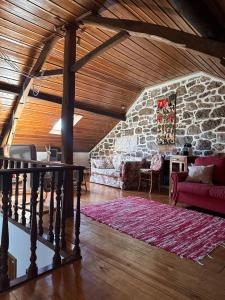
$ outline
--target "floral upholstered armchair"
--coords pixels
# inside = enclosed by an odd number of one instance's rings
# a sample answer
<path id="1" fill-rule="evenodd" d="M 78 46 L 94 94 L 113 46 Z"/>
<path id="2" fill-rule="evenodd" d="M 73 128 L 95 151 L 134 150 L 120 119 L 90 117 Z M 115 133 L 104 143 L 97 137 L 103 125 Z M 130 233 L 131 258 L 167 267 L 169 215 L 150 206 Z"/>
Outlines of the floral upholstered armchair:
<path id="1" fill-rule="evenodd" d="M 124 161 L 120 155 L 115 155 L 115 156 L 102 159 L 91 159 L 91 173 L 90 182 L 102 184 L 118 188 L 125 189 L 137 189 L 138 185 L 139 170 L 141 166 L 141 162 L 133 161 Z"/>

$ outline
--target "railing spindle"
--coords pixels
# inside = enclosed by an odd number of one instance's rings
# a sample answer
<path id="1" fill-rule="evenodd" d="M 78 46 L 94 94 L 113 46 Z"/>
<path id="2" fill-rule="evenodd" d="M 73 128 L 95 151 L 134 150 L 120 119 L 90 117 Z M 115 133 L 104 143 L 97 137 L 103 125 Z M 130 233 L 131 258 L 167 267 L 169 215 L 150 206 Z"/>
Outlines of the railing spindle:
<path id="1" fill-rule="evenodd" d="M 81 186 L 83 179 L 83 169 L 80 169 L 76 172 L 78 172 L 77 185 L 77 195 L 76 212 L 75 229 L 75 245 L 73 251 L 73 253 L 76 259 L 80 259 L 81 258 L 80 245 L 80 241 L 79 237 L 80 233 L 80 204 L 81 190 Z"/>
<path id="2" fill-rule="evenodd" d="M 34 173 L 30 173 L 30 185 L 33 186 L 34 177 Z M 31 220 L 32 222 L 31 218 L 32 214 L 31 216 L 32 206 L 32 202 L 30 199 L 30 227 L 31 225 Z M 30 165 L 31 168 L 35 168 L 36 166 L 36 164 L 32 163 Z"/>
<path id="3" fill-rule="evenodd" d="M 23 181 L 22 186 L 23 184 L 22 199 L 22 212 L 21 221 L 23 226 L 26 226 L 26 189 L 27 177 L 27 173 L 24 173 L 23 176 Z M 23 163 L 23 168 L 28 168 L 28 163 Z"/>
<path id="4" fill-rule="evenodd" d="M 48 236 L 48 240 L 52 243 L 54 240 L 53 226 L 54 210 L 54 199 L 55 183 L 55 172 L 52 172 L 51 185 L 51 193 L 50 197 L 49 212 L 49 223 Z"/>
<path id="5" fill-rule="evenodd" d="M 15 195 L 14 210 L 14 218 L 17 222 L 18 220 L 18 207 L 19 191 L 19 173 L 17 173 L 16 176 L 16 180 L 15 185 L 16 183 L 15 190 Z M 21 167 L 21 163 L 20 162 L 16 162 L 16 168 L 20 168 Z"/>
<path id="6" fill-rule="evenodd" d="M 4 174 L 3 179 L 3 185 L 2 210 L 3 214 L 2 227 L 1 246 L 0 261 L 0 290 L 4 290 L 8 288 L 9 286 L 10 281 L 8 275 L 8 255 L 9 241 L 8 220 L 9 199 L 10 192 L 12 183 L 12 175 L 10 174 Z"/>
<path id="7" fill-rule="evenodd" d="M 12 193 L 13 195 L 12 183 L 10 187 L 9 198 L 9 206 L 8 211 L 8 215 L 11 219 L 13 213 L 12 210 Z M 14 167 L 14 161 L 10 161 L 9 159 L 8 165 L 10 169 L 13 169 Z"/>
<path id="8" fill-rule="evenodd" d="M 37 239 L 37 215 L 36 217 L 37 205 L 38 192 L 39 182 L 39 172 L 34 172 L 33 174 L 33 178 L 31 194 L 31 227 L 30 236 L 31 246 L 30 248 L 31 252 L 30 261 L 30 265 L 28 269 L 27 270 L 27 274 L 28 278 L 37 276 L 38 270 L 36 262 L 37 256 L 36 257 Z"/>
<path id="9" fill-rule="evenodd" d="M 62 192 L 62 186 L 63 174 L 61 170 L 59 170 L 57 175 L 58 175 L 57 181 L 56 196 L 56 208 L 55 227 L 55 245 L 54 249 L 55 253 L 53 259 L 53 265 L 56 266 L 61 264 L 60 247 L 60 234 L 61 210 Z"/>
<path id="10" fill-rule="evenodd" d="M 3 165 L 3 169 L 8 169 L 9 161 L 8 159 L 5 159 Z"/>
<path id="11" fill-rule="evenodd" d="M 44 189 L 44 180 L 45 172 L 41 172 L 40 181 L 40 194 L 39 211 L 39 225 L 38 223 L 39 229 L 39 235 L 42 236 L 43 234 L 43 209 L 44 195 L 43 197 Z"/>
<path id="12" fill-rule="evenodd" d="M 65 187 L 64 189 L 65 183 L 65 172 L 63 172 L 63 178 L 62 193 L 63 197 L 62 199 L 61 216 L 61 247 L 62 249 L 66 249 L 66 241 L 65 234 L 66 218 L 66 198 L 64 193 Z"/>

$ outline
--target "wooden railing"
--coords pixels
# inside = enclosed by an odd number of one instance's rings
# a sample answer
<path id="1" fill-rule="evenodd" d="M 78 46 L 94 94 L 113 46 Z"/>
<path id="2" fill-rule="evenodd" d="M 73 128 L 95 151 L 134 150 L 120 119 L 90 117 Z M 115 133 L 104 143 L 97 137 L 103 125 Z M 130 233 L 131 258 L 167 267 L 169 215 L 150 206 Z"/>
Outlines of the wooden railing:
<path id="1" fill-rule="evenodd" d="M 80 208 L 81 186 L 84 167 L 79 166 L 67 165 L 46 162 L 28 161 L 10 158 L 4 158 L 0 157 L 0 181 L 2 217 L 1 253 L 0 258 L 0 291 L 3 291 L 21 282 L 35 277 L 44 272 L 59 266 L 66 262 L 80 258 L 79 233 L 80 235 Z M 8 222 L 12 222 L 30 234 L 30 264 L 27 268 L 26 275 L 13 281 L 9 281 L 8 270 L 9 232 L 8 228 Z M 65 212 L 67 201 L 64 192 L 64 180 L 66 172 L 71 171 L 77 172 L 76 181 L 76 205 L 75 234 L 74 247 L 72 252 L 68 253 L 66 250 L 66 240 L 65 236 L 66 228 Z M 36 252 L 38 240 L 44 242 L 55 251 L 52 260 L 52 264 L 40 271 L 37 265 L 37 256 Z M 44 202 L 46 190 L 49 191 L 47 216 L 43 220 Z M 46 180 L 49 186 L 50 187 L 46 187 Z"/>

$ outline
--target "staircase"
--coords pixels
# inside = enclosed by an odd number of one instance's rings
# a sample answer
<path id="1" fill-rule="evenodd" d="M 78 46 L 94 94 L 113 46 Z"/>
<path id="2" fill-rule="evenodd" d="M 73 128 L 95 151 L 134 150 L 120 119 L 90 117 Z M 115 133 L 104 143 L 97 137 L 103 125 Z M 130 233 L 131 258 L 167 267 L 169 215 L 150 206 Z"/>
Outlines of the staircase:
<path id="1" fill-rule="evenodd" d="M 36 277 L 46 272 L 61 266 L 64 264 L 81 258 L 79 242 L 80 226 L 80 208 L 81 186 L 84 167 L 78 166 L 55 163 L 21 160 L 13 158 L 0 157 L 0 197 L 2 225 L 0 228 L 1 232 L 0 275 L 0 292 L 8 289 L 16 285 Z M 66 206 L 68 200 L 64 192 L 66 174 L 72 170 L 76 175 L 77 182 L 76 187 L 76 215 L 74 220 L 75 224 L 75 236 L 73 251 L 67 249 L 65 234 L 66 230 Z M 13 238 L 9 235 L 16 231 L 11 229 L 13 224 L 18 230 L 23 231 L 29 236 L 22 238 L 21 243 L 17 247 L 24 247 L 23 241 L 27 240 L 27 249 L 17 260 L 21 259 L 28 262 L 25 274 L 10 281 L 9 270 L 9 257 L 8 253 L 11 246 L 8 242 L 13 243 Z M 40 243 L 47 247 L 45 252 L 51 260 L 48 265 L 39 267 L 38 262 L 40 259 L 38 256 Z M 48 205 L 48 209 L 44 211 L 44 205 Z M 46 201 L 46 193 L 48 193 Z"/>

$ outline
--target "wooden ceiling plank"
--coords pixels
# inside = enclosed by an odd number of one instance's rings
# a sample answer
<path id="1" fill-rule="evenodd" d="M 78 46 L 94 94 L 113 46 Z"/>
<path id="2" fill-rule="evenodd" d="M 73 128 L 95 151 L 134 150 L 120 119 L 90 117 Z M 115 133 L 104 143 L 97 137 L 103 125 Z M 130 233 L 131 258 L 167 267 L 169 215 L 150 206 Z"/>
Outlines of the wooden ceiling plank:
<path id="1" fill-rule="evenodd" d="M 13 4 L 8 1 L 1 1 L 1 7 L 5 9 L 8 12 L 13 14 L 22 19 L 29 20 L 29 22 L 42 28 L 47 30 L 48 31 L 48 35 L 52 33 L 54 33 L 54 24 L 48 21 L 50 20 L 45 20 L 34 14 L 27 11 L 26 10 L 19 7 L 18 4 L 19 1 L 16 1 L 16 4 Z"/>
<path id="2" fill-rule="evenodd" d="M 71 65 L 71 70 L 74 72 L 76 72 L 91 60 L 100 55 L 109 49 L 115 46 L 119 43 L 120 43 L 126 39 L 129 38 L 130 34 L 125 31 L 121 31 L 111 38 L 87 54 L 79 60 L 72 66 Z"/>
<path id="3" fill-rule="evenodd" d="M 31 71 L 28 78 L 27 76 L 25 79 L 22 88 L 20 91 L 14 107 L 8 123 L 4 130 L 2 130 L 1 137 L 1 145 L 11 145 L 16 127 L 16 124 L 21 115 L 28 95 L 32 84 L 33 84 L 33 77 L 42 67 L 48 55 L 53 48 L 57 41 L 61 38 L 61 34 L 55 33 L 54 35 L 50 36 L 49 40 L 46 42 L 42 50 Z"/>
<path id="4" fill-rule="evenodd" d="M 184 52 L 183 50 L 181 54 L 179 50 L 179 49 L 169 46 L 168 45 L 151 40 L 143 39 L 139 39 L 139 40 L 130 38 L 129 42 L 130 41 L 133 41 L 134 46 L 142 46 L 142 49 L 139 50 L 140 53 L 145 49 L 150 52 L 150 56 L 152 54 L 153 58 L 158 59 L 156 58 L 160 59 L 160 64 L 161 66 L 161 61 L 165 63 L 167 67 L 175 69 L 181 73 L 185 66 L 185 70 L 186 69 L 188 68 L 191 72 L 190 68 L 193 66 L 192 60 L 184 58 Z M 114 6 L 112 11 L 106 11 L 104 16 L 108 17 L 111 16 L 118 18 L 123 18 L 124 14 L 127 18 L 127 13 L 121 13 L 121 6 L 116 10 L 116 14 L 112 12 L 115 10 L 115 6 Z M 175 57 L 179 58 L 181 59 L 175 59 Z M 131 17 L 129 13 L 129 18 Z M 131 49 L 133 48 L 132 46 Z"/>
<path id="5" fill-rule="evenodd" d="M 119 0 L 122 6 L 126 6 L 126 9 L 131 12 L 136 18 L 152 23 L 164 26 L 171 28 L 176 29 L 191 33 L 196 33 L 191 28 L 187 26 L 183 26 L 179 27 L 175 21 L 176 17 L 176 13 L 174 13 L 174 17 L 172 18 L 165 13 L 163 9 L 159 5 L 159 1 L 155 2 L 154 0 L 149 0 L 145 1 L 135 0 L 135 4 L 130 0 L 125 0 L 125 4 L 123 1 Z M 188 68 L 192 73 L 195 69 L 189 67 L 192 65 L 200 68 L 207 72 L 210 71 L 206 68 L 204 68 L 203 64 L 196 59 L 195 54 L 189 54 L 187 50 L 185 52 L 181 49 L 177 48 L 178 49 L 174 49 L 177 53 L 173 56 L 177 58 L 181 55 L 183 58 L 183 62 L 185 62 Z M 161 49 L 162 45 L 153 41 L 151 43 L 157 46 Z M 168 46 L 165 50 L 165 55 L 170 53 Z M 163 7 L 167 7 L 166 5 L 167 1 L 163 1 Z M 139 4 L 141 8 L 138 7 Z M 170 11 L 173 9 L 171 7 Z M 151 20 L 149 17 L 150 14 Z M 138 11 L 139 13 L 135 12 Z M 165 49 L 165 43 L 164 45 Z"/>

